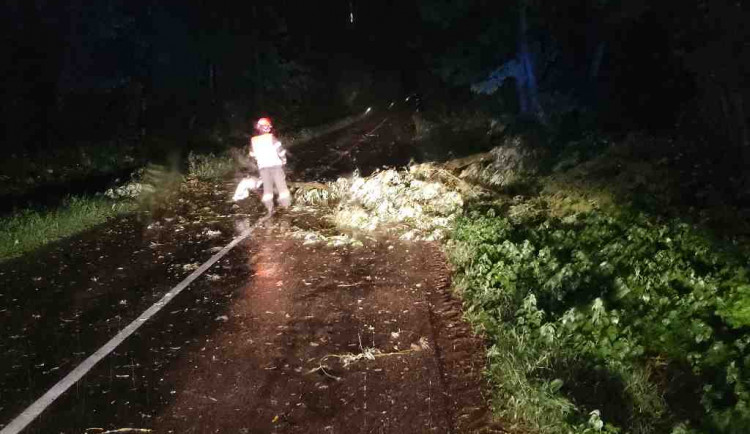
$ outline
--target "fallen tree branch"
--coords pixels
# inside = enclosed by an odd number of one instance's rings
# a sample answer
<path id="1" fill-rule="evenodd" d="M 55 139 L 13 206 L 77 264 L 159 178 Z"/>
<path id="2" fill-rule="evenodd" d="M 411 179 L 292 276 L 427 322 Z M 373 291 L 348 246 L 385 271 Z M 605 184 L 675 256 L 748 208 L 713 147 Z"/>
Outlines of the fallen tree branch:
<path id="1" fill-rule="evenodd" d="M 482 153 L 476 154 L 461 158 L 450 160 L 442 164 L 445 169 L 453 171 L 454 170 L 458 170 L 478 162 L 482 162 L 491 160 L 493 158 L 491 152 L 486 152 Z"/>
<path id="2" fill-rule="evenodd" d="M 479 194 L 486 193 L 490 193 L 485 188 L 470 183 L 456 175 L 450 170 L 442 166 L 438 166 L 427 163 L 414 166 L 410 169 L 418 178 L 434 181 L 438 181 L 452 189 L 457 190 L 463 195 L 467 197 L 474 197 Z"/>
<path id="3" fill-rule="evenodd" d="M 295 190 L 300 189 L 309 190 L 316 189 L 325 190 L 329 190 L 329 186 L 325 184 L 317 182 L 289 182 L 288 185 L 289 188 Z"/>

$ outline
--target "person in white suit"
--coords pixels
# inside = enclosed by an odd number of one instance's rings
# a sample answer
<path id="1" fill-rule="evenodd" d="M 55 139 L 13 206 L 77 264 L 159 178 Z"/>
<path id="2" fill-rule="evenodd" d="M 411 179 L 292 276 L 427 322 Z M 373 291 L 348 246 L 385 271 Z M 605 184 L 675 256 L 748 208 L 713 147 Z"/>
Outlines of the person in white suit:
<path id="1" fill-rule="evenodd" d="M 272 132 L 273 128 L 270 119 L 264 117 L 258 120 L 255 125 L 256 135 L 251 138 L 249 155 L 256 160 L 260 175 L 263 191 L 261 200 L 270 215 L 274 213 L 274 188 L 278 193 L 278 205 L 283 208 L 289 207 L 291 203 L 290 193 L 286 184 L 283 167 L 286 163 L 286 153 L 281 143 Z M 247 182 L 248 187 L 253 182 Z"/>

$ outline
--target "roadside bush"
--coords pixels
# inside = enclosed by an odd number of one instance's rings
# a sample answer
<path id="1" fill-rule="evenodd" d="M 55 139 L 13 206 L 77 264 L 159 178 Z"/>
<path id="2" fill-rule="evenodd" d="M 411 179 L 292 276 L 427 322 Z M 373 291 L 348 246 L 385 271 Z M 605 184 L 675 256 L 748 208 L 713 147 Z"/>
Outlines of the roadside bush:
<path id="1" fill-rule="evenodd" d="M 468 303 L 468 314 L 490 339 L 490 372 L 498 387 L 498 407 L 502 416 L 542 432 L 579 432 L 586 430 L 647 433 L 707 431 L 721 433 L 737 433 L 750 431 L 750 334 L 750 281 L 747 261 L 718 250 L 691 227 L 678 221 L 659 224 L 640 214 L 609 215 L 595 211 L 555 218 L 535 213 L 510 219 L 496 216 L 493 209 L 483 212 L 475 211 L 458 220 L 449 251 L 458 272 L 458 286 Z M 589 422 L 594 414 L 599 422 Z"/>

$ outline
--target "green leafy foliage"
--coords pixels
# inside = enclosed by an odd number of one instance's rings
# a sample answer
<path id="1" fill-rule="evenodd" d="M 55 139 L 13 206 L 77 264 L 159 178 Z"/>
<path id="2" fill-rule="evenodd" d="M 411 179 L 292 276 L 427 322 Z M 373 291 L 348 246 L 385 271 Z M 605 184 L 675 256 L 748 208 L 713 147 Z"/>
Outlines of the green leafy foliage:
<path id="1" fill-rule="evenodd" d="M 750 282 L 745 261 L 717 248 L 688 225 L 677 221 L 658 223 L 640 214 L 609 215 L 594 211 L 558 219 L 537 214 L 511 219 L 498 217 L 493 210 L 472 212 L 458 222 L 451 244 L 451 257 L 458 270 L 458 283 L 468 303 L 468 313 L 491 339 L 490 373 L 499 387 L 498 409 L 504 416 L 544 432 L 690 432 L 695 429 L 724 433 L 746 432 L 750 427 L 750 352 L 747 328 L 750 323 Z"/>

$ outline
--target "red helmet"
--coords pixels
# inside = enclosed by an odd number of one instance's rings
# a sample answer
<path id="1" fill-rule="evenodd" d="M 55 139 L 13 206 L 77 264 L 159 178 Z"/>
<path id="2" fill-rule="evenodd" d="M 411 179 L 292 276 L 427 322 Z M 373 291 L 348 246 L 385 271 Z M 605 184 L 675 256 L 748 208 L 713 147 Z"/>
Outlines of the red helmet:
<path id="1" fill-rule="evenodd" d="M 255 127 L 259 132 L 266 133 L 270 133 L 272 129 L 272 124 L 269 118 L 264 117 L 259 119 L 256 123 Z"/>

